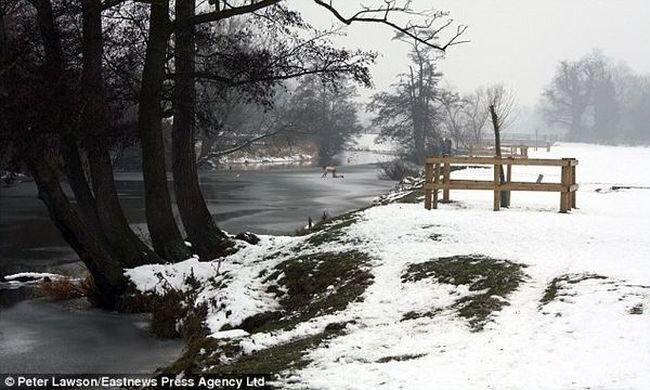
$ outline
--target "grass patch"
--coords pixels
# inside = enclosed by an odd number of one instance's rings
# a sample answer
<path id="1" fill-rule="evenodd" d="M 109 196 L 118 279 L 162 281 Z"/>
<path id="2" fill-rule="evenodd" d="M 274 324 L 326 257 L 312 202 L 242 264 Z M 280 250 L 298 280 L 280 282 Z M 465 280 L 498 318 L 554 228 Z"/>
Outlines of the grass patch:
<path id="1" fill-rule="evenodd" d="M 415 282 L 426 279 L 434 280 L 439 283 L 449 284 L 457 286 L 466 285 L 472 294 L 458 299 L 450 307 L 457 311 L 459 316 L 467 319 L 472 331 L 481 331 L 490 319 L 493 313 L 499 311 L 508 304 L 507 297 L 518 288 L 526 276 L 523 271 L 524 265 L 515 263 L 505 260 L 494 259 L 483 256 L 472 255 L 470 256 L 456 256 L 437 259 L 422 263 L 409 265 L 406 271 L 402 276 L 402 283 Z M 411 314 L 409 318 L 418 318 L 415 314 Z"/>
<path id="2" fill-rule="evenodd" d="M 403 196 L 393 200 L 392 203 L 398 203 L 413 204 L 422 202 L 422 198 L 425 196 L 424 192 L 422 188 L 418 188 L 418 189 L 413 190 Z"/>
<path id="3" fill-rule="evenodd" d="M 321 221 L 314 225 L 310 231 L 313 235 L 305 241 L 313 246 L 319 246 L 326 243 L 341 241 L 341 239 L 345 234 L 345 229 L 355 223 L 359 216 L 359 211 L 355 211 L 343 214 L 339 216 Z"/>
<path id="4" fill-rule="evenodd" d="M 332 323 L 327 326 L 323 332 L 291 341 L 287 343 L 277 345 L 246 355 L 240 346 L 240 340 L 235 339 L 227 340 L 221 340 L 208 337 L 189 343 L 181 357 L 171 365 L 162 370 L 160 374 L 175 374 L 182 373 L 193 374 L 204 373 L 232 375 L 259 373 L 267 373 L 277 375 L 286 370 L 303 368 L 310 362 L 305 356 L 309 351 L 328 339 L 344 334 L 346 323 Z"/>
<path id="5" fill-rule="evenodd" d="M 639 315 L 643 314 L 644 311 L 643 304 L 636 304 L 629 310 L 629 314 L 634 315 Z"/>
<path id="6" fill-rule="evenodd" d="M 225 361 L 232 360 L 237 358 L 242 355 L 242 350 L 237 340 L 221 340 L 208 337 L 195 340 L 187 345 L 182 356 L 169 366 L 162 370 L 160 374 L 177 374 L 181 373 L 196 374 L 203 372 L 206 368 L 217 365 L 221 365 Z"/>
<path id="7" fill-rule="evenodd" d="M 432 318 L 443 311 L 443 309 L 439 308 L 437 308 L 430 311 L 419 312 L 415 311 L 411 311 L 404 314 L 401 320 L 401 321 L 405 321 L 417 319 L 422 318 Z"/>
<path id="8" fill-rule="evenodd" d="M 271 274 L 264 280 L 271 283 L 267 290 L 279 296 L 282 312 L 265 313 L 244 321 L 245 329 L 250 332 L 268 331 L 289 328 L 299 323 L 321 315 L 333 313 L 345 309 L 349 303 L 360 300 L 361 296 L 372 282 L 373 277 L 367 269 L 370 258 L 367 254 L 354 250 L 342 252 L 330 252 L 299 256 L 284 261 L 276 266 Z"/>
<path id="9" fill-rule="evenodd" d="M 365 210 L 366 208 L 356 210 L 352 211 L 333 217 L 322 220 L 314 224 L 310 232 L 317 232 L 325 230 L 332 228 L 340 228 L 348 226 L 357 220 L 361 211 Z"/>
<path id="10" fill-rule="evenodd" d="M 569 284 L 576 284 L 589 279 L 608 279 L 604 276 L 593 274 L 565 274 L 555 278 L 550 282 L 545 290 L 544 294 L 540 300 L 540 308 L 549 303 L 555 300 L 561 295 L 562 285 Z"/>
<path id="11" fill-rule="evenodd" d="M 386 363 L 394 361 L 405 361 L 417 359 L 426 356 L 426 354 L 403 354 L 405 355 L 400 355 L 384 357 L 377 360 L 376 362 L 379 363 Z"/>
<path id="12" fill-rule="evenodd" d="M 310 361 L 305 356 L 310 350 L 316 347 L 324 341 L 343 334 L 343 327 L 338 324 L 330 324 L 320 333 L 258 351 L 248 355 L 244 355 L 230 364 L 218 366 L 208 370 L 209 373 L 235 375 L 255 373 L 269 373 L 277 375 L 284 371 L 300 369 L 308 365 Z"/>

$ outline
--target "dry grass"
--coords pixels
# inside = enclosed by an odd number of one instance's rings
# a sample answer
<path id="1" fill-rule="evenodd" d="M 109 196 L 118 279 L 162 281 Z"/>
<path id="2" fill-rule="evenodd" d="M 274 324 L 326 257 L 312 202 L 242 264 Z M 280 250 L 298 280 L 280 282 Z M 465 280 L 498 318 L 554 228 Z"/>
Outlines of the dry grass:
<path id="1" fill-rule="evenodd" d="M 63 301 L 81 298 L 86 298 L 92 303 L 95 299 L 97 293 L 93 278 L 89 273 L 85 277 L 79 280 L 68 276 L 64 276 L 56 278 L 44 278 L 35 285 L 34 290 L 37 296 L 45 297 L 54 301 Z"/>

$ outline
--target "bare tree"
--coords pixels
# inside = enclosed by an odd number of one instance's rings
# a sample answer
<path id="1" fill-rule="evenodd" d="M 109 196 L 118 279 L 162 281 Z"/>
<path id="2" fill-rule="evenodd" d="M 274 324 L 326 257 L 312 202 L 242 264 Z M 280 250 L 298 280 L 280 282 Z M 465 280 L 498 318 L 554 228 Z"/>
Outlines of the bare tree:
<path id="1" fill-rule="evenodd" d="M 485 89 L 479 88 L 472 94 L 464 97 L 465 104 L 463 106 L 463 110 L 467 123 L 468 131 L 473 142 L 480 143 L 482 139 L 482 133 L 489 116 L 489 111 L 487 105 L 487 98 Z"/>
<path id="2" fill-rule="evenodd" d="M 513 93 L 507 89 L 502 85 L 496 85 L 487 89 L 487 97 L 489 106 L 489 110 L 495 137 L 495 152 L 497 157 L 501 157 L 501 131 L 514 120 L 514 112 L 516 104 L 516 99 Z M 507 191 L 501 191 L 501 207 L 508 207 L 510 203 Z M 505 176 L 502 165 L 499 165 L 500 170 L 499 175 L 501 184 L 505 184 Z"/>
<path id="3" fill-rule="evenodd" d="M 517 99 L 513 92 L 502 85 L 496 85 L 487 89 L 486 93 L 487 103 L 491 115 L 494 128 L 499 131 L 503 131 L 508 126 L 516 119 L 516 109 Z"/>
<path id="4" fill-rule="evenodd" d="M 449 90 L 445 90 L 440 93 L 440 97 L 438 99 L 444 111 L 443 121 L 448 134 L 454 142 L 457 148 L 466 145 L 468 125 L 468 119 L 465 114 L 465 108 L 469 103 L 469 102 L 460 97 L 457 93 Z"/>

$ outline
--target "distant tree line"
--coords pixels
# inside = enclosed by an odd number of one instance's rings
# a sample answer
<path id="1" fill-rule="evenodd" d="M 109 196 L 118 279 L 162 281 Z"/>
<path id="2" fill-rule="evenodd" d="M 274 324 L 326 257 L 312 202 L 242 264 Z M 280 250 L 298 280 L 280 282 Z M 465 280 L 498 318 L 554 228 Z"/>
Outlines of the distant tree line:
<path id="1" fill-rule="evenodd" d="M 554 77 L 542 94 L 542 109 L 547 122 L 564 130 L 568 140 L 584 142 L 646 144 L 650 143 L 650 75 L 641 75 L 633 73 L 625 64 L 619 64 L 599 51 L 595 51 L 575 61 L 562 61 L 558 66 Z"/>

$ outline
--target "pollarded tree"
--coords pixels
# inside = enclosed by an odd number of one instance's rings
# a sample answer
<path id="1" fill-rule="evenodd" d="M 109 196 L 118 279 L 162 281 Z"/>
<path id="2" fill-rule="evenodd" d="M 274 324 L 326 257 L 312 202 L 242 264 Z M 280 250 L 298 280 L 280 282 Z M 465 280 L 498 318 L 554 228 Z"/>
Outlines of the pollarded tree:
<path id="1" fill-rule="evenodd" d="M 501 133 L 508 125 L 512 123 L 516 115 L 516 98 L 514 94 L 502 85 L 496 85 L 487 89 L 486 93 L 489 112 L 494 132 L 494 143 L 496 156 L 501 157 Z M 501 191 L 501 207 L 508 207 L 510 203 L 507 191 Z M 505 183 L 505 173 L 501 164 L 499 167 L 500 184 Z"/>

